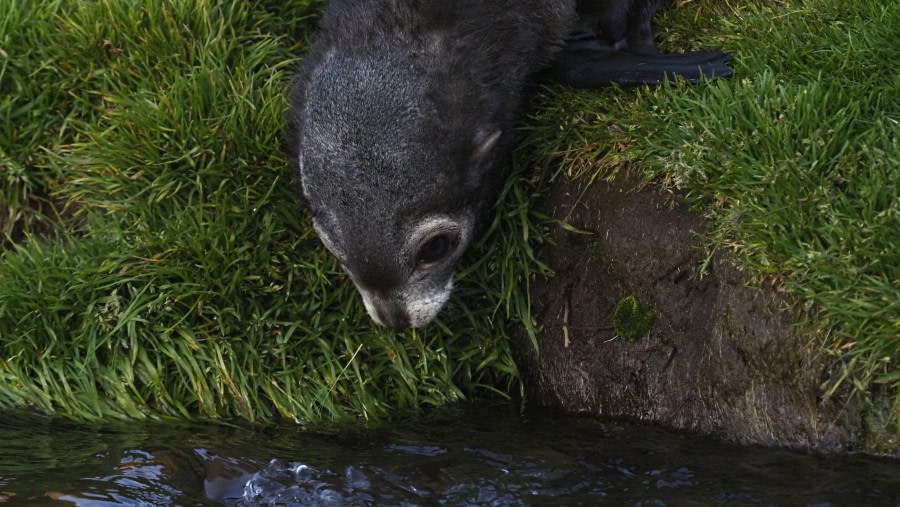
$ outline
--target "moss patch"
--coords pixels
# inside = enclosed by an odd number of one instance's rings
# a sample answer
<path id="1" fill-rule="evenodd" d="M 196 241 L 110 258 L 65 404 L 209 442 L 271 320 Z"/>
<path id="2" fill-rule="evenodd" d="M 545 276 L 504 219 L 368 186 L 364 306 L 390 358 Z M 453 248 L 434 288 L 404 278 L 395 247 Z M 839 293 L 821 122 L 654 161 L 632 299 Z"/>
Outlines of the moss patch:
<path id="1" fill-rule="evenodd" d="M 616 332 L 620 337 L 626 340 L 631 341 L 635 340 L 648 332 L 654 321 L 654 313 L 645 310 L 636 296 L 632 295 L 627 295 L 620 300 L 616 305 L 613 314 L 613 325 Z"/>

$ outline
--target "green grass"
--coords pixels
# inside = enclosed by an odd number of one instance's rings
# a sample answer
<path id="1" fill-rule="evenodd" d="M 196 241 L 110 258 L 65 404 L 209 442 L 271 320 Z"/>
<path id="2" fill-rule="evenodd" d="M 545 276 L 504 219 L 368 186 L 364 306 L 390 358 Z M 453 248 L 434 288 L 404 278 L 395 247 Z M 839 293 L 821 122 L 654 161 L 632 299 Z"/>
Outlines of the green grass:
<path id="1" fill-rule="evenodd" d="M 67 94 L 77 80 L 77 76 L 66 70 L 44 43 L 53 25 L 53 15 L 58 6 L 47 1 L 47 9 L 33 9 L 25 2 L 4 2 L 0 7 L 0 247 L 8 244 L 7 237 L 20 238 L 24 232 L 45 230 L 53 227 L 56 222 L 56 208 L 49 198 L 50 188 L 55 177 L 49 166 L 44 146 L 60 143 L 67 133 L 66 120 L 77 106 Z"/>
<path id="2" fill-rule="evenodd" d="M 737 79 L 701 88 L 672 87 L 653 94 L 642 94 L 634 105 L 648 114 L 637 115 L 625 124 L 630 135 L 644 140 L 633 154 L 653 176 L 669 175 L 675 185 L 688 190 L 688 200 L 709 213 L 715 243 L 732 248 L 745 267 L 759 277 L 770 277 L 799 303 L 812 305 L 814 323 L 826 334 L 827 346 L 843 362 L 837 380 L 851 379 L 864 391 L 872 381 L 891 386 L 895 396 L 900 396 L 900 124 L 900 77 L 896 63 L 900 58 L 900 4 L 868 0 L 860 2 L 824 2 L 798 1 L 739 10 L 722 28 L 740 36 L 729 45 L 740 56 L 736 61 Z"/>
<path id="3" fill-rule="evenodd" d="M 695 208 L 709 218 L 709 247 L 730 249 L 740 266 L 763 286 L 773 284 L 807 315 L 806 327 L 835 359 L 835 374 L 826 387 L 831 391 L 848 381 L 862 394 L 874 390 L 892 399 L 896 419 L 900 420 L 900 143 L 900 76 L 896 65 L 900 58 L 900 3 L 869 0 L 858 2 L 792 0 L 776 2 L 688 2 L 663 14 L 663 48 L 720 47 L 733 53 L 734 78 L 687 86 L 678 82 L 658 89 L 610 90 L 597 94 L 564 91 L 538 105 L 536 137 L 553 138 L 552 145 L 561 145 L 562 169 L 571 174 L 607 179 L 627 163 L 640 168 L 649 180 L 680 193 Z M 567 125 L 554 134 L 553 126 Z"/>
<path id="4" fill-rule="evenodd" d="M 900 406 L 900 260 L 897 255 L 900 82 L 897 72 L 900 9 L 895 2 L 790 1 L 729 3 L 710 0 L 684 2 L 658 17 L 663 49 L 722 46 L 734 53 L 735 78 L 688 87 L 677 83 L 663 88 L 590 92 L 556 89 L 537 94 L 523 127 L 513 171 L 486 235 L 469 253 L 452 300 L 439 321 L 423 330 L 397 335 L 373 327 L 352 285 L 312 233 L 308 217 L 298 206 L 280 145 L 287 84 L 315 26 L 322 2 L 161 1 L 100 0 L 79 2 L 10 0 L 0 3 L 0 232 L 6 247 L 0 259 L 0 407 L 31 407 L 76 418 L 186 416 L 307 419 L 386 416 L 396 409 L 440 404 L 482 392 L 516 392 L 518 383 L 505 329 L 510 321 L 530 325 L 528 283 L 551 270 L 535 259 L 531 247 L 544 240 L 549 222 L 531 209 L 545 187 L 561 176 L 607 178 L 633 162 L 658 184 L 679 189 L 693 206 L 710 217 L 710 245 L 733 250 L 740 265 L 758 278 L 772 280 L 811 316 L 811 327 L 841 369 L 831 383 L 848 379 L 865 392 L 874 381 Z"/>
<path id="5" fill-rule="evenodd" d="M 504 326 L 508 319 L 528 316 L 527 285 L 533 273 L 548 269 L 533 259 L 529 243 L 542 236 L 541 220 L 530 216 L 535 185 L 520 177 L 509 180 L 488 237 L 473 249 L 464 275 L 444 317 L 426 329 L 399 335 L 373 327 L 354 288 L 312 232 L 308 215 L 299 206 L 280 144 L 287 86 L 321 9 L 319 2 L 141 2 L 121 0 L 46 3 L 40 10 L 23 0 L 0 5 L 4 128 L 1 190 L 10 217 L 0 227 L 10 244 L 0 259 L 0 407 L 28 407 L 82 419 L 110 417 L 239 417 L 255 421 L 284 417 L 298 420 L 382 417 L 398 409 L 441 404 L 480 392 L 513 393 L 519 388 Z M 41 196 L 59 215 L 48 221 L 38 205 Z M 33 235 L 45 221 L 56 227 L 56 234 Z"/>

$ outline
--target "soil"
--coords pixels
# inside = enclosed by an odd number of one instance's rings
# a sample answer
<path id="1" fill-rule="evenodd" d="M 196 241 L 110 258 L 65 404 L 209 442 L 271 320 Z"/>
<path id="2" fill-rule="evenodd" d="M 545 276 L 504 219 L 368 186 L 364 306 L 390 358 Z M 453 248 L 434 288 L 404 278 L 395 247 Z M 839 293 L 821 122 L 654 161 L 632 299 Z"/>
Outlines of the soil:
<path id="1" fill-rule="evenodd" d="M 716 435 L 736 442 L 803 448 L 825 453 L 853 449 L 859 440 L 860 410 L 845 400 L 826 397 L 822 386 L 828 379 L 829 358 L 820 356 L 820 346 L 797 325 L 798 320 L 776 289 L 749 285 L 749 278 L 734 267 L 727 254 L 720 251 L 711 256 L 703 246 L 704 220 L 673 197 L 625 171 L 612 182 L 560 179 L 544 199 L 540 211 L 593 234 L 580 236 L 557 227 L 552 236 L 556 244 L 544 246 L 538 255 L 557 271 L 554 277 L 533 282 L 534 317 L 542 330 L 538 337 L 540 352 L 536 354 L 524 331 L 518 330 L 514 348 L 530 402 L 563 411 L 635 419 Z M 612 321 L 617 302 L 634 295 L 646 311 L 654 313 L 650 329 L 630 342 L 617 334 Z"/>

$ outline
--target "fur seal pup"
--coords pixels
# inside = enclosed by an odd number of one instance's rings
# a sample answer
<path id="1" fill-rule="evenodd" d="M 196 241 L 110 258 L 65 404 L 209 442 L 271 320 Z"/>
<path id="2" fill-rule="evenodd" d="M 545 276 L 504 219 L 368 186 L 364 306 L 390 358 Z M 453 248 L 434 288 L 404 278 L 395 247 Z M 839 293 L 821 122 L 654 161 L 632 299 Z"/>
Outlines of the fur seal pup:
<path id="1" fill-rule="evenodd" d="M 456 266 L 475 234 L 477 222 L 493 199 L 509 155 L 514 128 L 526 88 L 539 72 L 562 83 L 582 87 L 659 82 L 672 73 L 688 79 L 729 75 L 726 54 L 711 51 L 659 56 L 650 23 L 660 1 L 517 0 L 513 1 L 455 0 L 333 0 L 327 8 L 315 43 L 301 65 L 288 116 L 288 149 L 296 165 L 303 198 L 312 213 L 314 228 L 358 288 L 369 315 L 379 324 L 398 330 L 431 322 L 450 296 Z"/>

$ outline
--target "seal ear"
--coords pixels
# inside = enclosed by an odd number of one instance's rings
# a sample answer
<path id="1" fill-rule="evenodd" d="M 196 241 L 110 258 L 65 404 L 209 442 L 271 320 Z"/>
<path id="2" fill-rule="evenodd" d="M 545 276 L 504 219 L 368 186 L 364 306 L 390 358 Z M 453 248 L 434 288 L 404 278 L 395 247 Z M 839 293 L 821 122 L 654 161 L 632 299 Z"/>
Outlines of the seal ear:
<path id="1" fill-rule="evenodd" d="M 493 150 L 497 144 L 502 134 L 502 130 L 485 129 L 481 129 L 476 133 L 475 142 L 475 150 L 472 156 L 472 161 L 477 164 L 483 162 Z"/>
<path id="2" fill-rule="evenodd" d="M 466 185 L 474 194 L 481 195 L 493 186 L 492 182 L 497 179 L 498 173 L 495 169 L 496 154 L 501 153 L 497 149 L 503 136 L 503 131 L 491 126 L 477 130 L 474 139 L 474 148 L 469 160 Z"/>
<path id="3" fill-rule="evenodd" d="M 312 212 L 312 208 L 306 195 L 302 179 L 303 160 L 302 155 L 297 154 L 294 158 L 295 168 L 291 182 L 294 188 L 301 209 L 305 209 L 308 211 Z"/>

